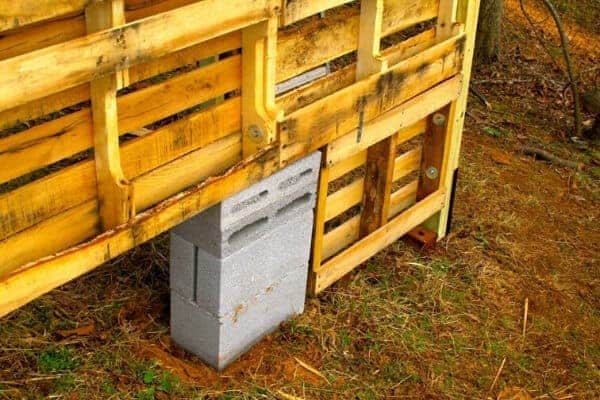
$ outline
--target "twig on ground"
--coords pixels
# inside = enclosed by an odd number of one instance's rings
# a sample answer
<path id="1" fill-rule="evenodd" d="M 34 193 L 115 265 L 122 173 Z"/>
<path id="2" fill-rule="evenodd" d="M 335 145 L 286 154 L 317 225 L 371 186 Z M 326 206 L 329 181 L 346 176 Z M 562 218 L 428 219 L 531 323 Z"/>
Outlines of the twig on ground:
<path id="1" fill-rule="evenodd" d="M 524 307 L 523 326 L 523 331 L 522 333 L 523 337 L 523 341 L 525 338 L 527 326 L 528 314 L 529 303 L 529 300 L 530 299 L 526 298 L 524 303 Z"/>
<path id="2" fill-rule="evenodd" d="M 536 157 L 540 159 L 551 163 L 569 168 L 580 170 L 584 169 L 584 165 L 573 161 L 563 159 L 545 150 L 529 146 L 525 146 L 523 149 L 524 154 Z"/>
<path id="3" fill-rule="evenodd" d="M 500 366 L 490 387 L 489 392 L 493 392 L 492 391 L 496 384 L 499 378 L 504 366 L 506 361 L 506 357 L 504 357 Z"/>
<path id="4" fill-rule="evenodd" d="M 473 82 L 470 83 L 469 89 L 482 104 L 487 108 L 491 110 L 492 106 L 491 105 L 483 95 L 477 88 Z"/>

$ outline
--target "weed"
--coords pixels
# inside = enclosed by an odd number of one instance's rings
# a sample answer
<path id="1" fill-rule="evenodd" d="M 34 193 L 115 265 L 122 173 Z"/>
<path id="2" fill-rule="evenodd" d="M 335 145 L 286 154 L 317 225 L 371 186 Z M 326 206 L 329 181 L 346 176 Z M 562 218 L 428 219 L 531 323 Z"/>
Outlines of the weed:
<path id="1" fill-rule="evenodd" d="M 38 358 L 38 368 L 43 372 L 51 372 L 73 370 L 77 365 L 77 361 L 73 357 L 70 350 L 65 348 L 60 348 L 58 349 L 49 349 L 40 354 Z"/>

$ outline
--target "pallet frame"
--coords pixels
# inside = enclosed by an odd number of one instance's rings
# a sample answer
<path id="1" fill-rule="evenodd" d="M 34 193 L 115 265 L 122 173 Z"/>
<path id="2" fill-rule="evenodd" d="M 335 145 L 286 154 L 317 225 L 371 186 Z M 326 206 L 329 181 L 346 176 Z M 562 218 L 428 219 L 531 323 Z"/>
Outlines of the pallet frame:
<path id="1" fill-rule="evenodd" d="M 164 0 L 158 3 L 136 0 L 70 1 L 46 0 L 36 3 L 38 13 L 30 13 L 28 1 L 0 7 L 0 31 L 8 32 L 0 41 L 0 129 L 91 99 L 91 105 L 0 139 L 0 162 L 10 167 L 0 170 L 1 184 L 92 148 L 95 156 L 0 195 L 0 316 L 5 314 L 167 230 L 312 151 L 323 149 L 323 168 L 320 179 L 310 290 L 318 293 L 378 251 L 422 223 L 444 237 L 453 175 L 457 167 L 478 8 L 478 0 L 363 0 L 359 15 L 351 9 L 332 12 L 331 26 L 325 27 L 307 17 L 350 2 L 341 0 L 274 0 L 221 2 L 217 0 Z M 349 52 L 357 48 L 357 63 L 277 98 L 274 85 Z M 137 139 L 122 143 L 123 134 L 215 98 L 214 104 L 146 133 L 143 128 Z M 382 51 L 380 39 L 432 18 L 437 15 L 437 25 Z M 325 220 L 349 204 L 362 204 L 364 211 L 333 233 L 324 233 Z M 215 63 L 140 89 L 138 82 L 211 56 Z M 368 178 L 327 196 L 329 181 L 365 164 Z M 397 155 L 396 145 L 425 131 L 424 149 Z M 290 62 L 304 47 L 302 34 L 284 26 L 294 23 L 313 36 L 314 42 L 301 63 Z M 420 170 L 420 179 L 392 193 L 392 183 L 414 169 Z M 191 17 L 211 12 L 215 22 L 199 26 Z M 349 246 L 344 249 L 330 245 L 335 234 Z M 436 113 L 445 115 L 441 129 L 434 122 Z M 438 172 L 433 182 L 425 173 L 433 166 Z M 45 42 L 39 39 L 50 30 L 58 33 Z M 409 3 L 421 3 L 417 13 Z M 348 40 L 331 41 L 333 34 Z M 329 204 L 341 204 L 334 212 Z M 119 90 L 133 87 L 132 93 Z"/>

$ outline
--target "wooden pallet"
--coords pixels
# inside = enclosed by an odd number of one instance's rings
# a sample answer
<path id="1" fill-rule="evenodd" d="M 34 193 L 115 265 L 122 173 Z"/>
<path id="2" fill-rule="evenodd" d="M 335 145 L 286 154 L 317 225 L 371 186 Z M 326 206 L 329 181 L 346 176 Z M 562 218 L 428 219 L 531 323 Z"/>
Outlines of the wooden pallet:
<path id="1" fill-rule="evenodd" d="M 5 314 L 167 230 L 314 150 L 324 150 L 313 257 L 312 288 L 315 294 L 415 226 L 425 222 L 442 237 L 446 225 L 451 179 L 457 164 L 478 9 L 478 0 L 363 0 L 359 8 L 344 0 L 103 0 L 30 0 L 0 4 L 0 171 L 0 316 Z M 276 98 L 275 85 L 331 61 L 338 64 L 350 62 L 347 66 Z M 363 165 L 367 176 L 328 194 L 330 182 Z M 325 231 L 325 223 L 357 204 L 362 211 L 334 229 Z M 422 150 L 396 154 L 397 144 L 423 133 Z M 395 192 L 391 189 L 402 174 L 415 170 L 421 177 Z M 437 168 L 437 177 L 429 180 L 425 173 L 429 167 Z M 381 50 L 382 39 L 392 44 Z M 434 124 L 444 115 L 443 127 Z"/>

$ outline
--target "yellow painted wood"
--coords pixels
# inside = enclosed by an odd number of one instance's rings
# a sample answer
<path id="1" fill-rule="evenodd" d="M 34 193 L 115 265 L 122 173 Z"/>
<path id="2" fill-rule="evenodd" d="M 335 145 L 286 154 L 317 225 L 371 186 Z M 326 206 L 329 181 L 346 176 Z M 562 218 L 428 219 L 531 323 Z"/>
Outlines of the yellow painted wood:
<path id="1" fill-rule="evenodd" d="M 0 315 L 1 317 L 41 295 L 67 282 L 92 270 L 105 261 L 115 257 L 167 230 L 219 202 L 224 198 L 242 190 L 264 178 L 276 170 L 278 162 L 276 149 L 266 149 L 259 154 L 229 171 L 225 175 L 207 180 L 198 186 L 169 200 L 151 212 L 140 214 L 126 224 L 67 251 L 22 267 L 18 273 L 7 276 L 0 280 Z"/>
<path id="2" fill-rule="evenodd" d="M 396 157 L 394 165 L 393 180 L 394 182 L 406 176 L 415 171 L 419 168 L 421 160 L 422 148 L 418 147 Z"/>
<path id="3" fill-rule="evenodd" d="M 356 154 L 329 167 L 329 181 L 331 182 L 338 178 L 355 169 L 363 165 L 367 162 L 367 154 L 365 150 Z M 324 158 L 327 159 L 326 155 Z"/>
<path id="4" fill-rule="evenodd" d="M 360 143 L 356 143 L 355 139 L 358 133 L 356 129 L 351 131 L 341 138 L 330 142 L 328 146 L 328 164 L 338 162 L 340 158 L 347 157 L 358 151 L 362 151 L 367 146 L 393 134 L 399 129 L 404 131 L 400 134 L 407 140 L 423 132 L 424 125 L 423 118 L 457 98 L 462 87 L 462 77 L 459 75 L 444 82 L 374 119 L 363 127 L 362 134 L 365 139 Z"/>
<path id="5" fill-rule="evenodd" d="M 396 191 L 392 193 L 390 201 L 390 216 L 394 216 L 398 214 L 406 209 L 416 203 L 416 199 L 418 184 L 418 180 L 415 180 L 410 183 L 404 186 Z"/>
<path id="6" fill-rule="evenodd" d="M 390 222 L 368 236 L 360 240 L 350 247 L 331 259 L 322 265 L 322 270 L 317 273 L 316 280 L 316 292 L 318 293 L 325 289 L 352 270 L 358 265 L 371 257 L 376 253 L 388 246 L 402 236 L 420 224 L 421 222 L 440 210 L 445 200 L 445 191 L 438 191 L 391 220 Z"/>
<path id="7" fill-rule="evenodd" d="M 119 132 L 117 108 L 117 90 L 127 84 L 129 78 L 126 70 L 120 70 L 91 81 L 90 86 L 92 121 L 96 178 L 99 210 L 101 225 L 104 230 L 111 229 L 129 220 L 135 213 L 133 194 L 133 188 L 126 179 L 122 170 L 119 143 Z M 92 4 L 86 8 L 86 26 L 88 33 L 93 33 L 125 23 L 123 0 L 109 0 Z"/>
<path id="8" fill-rule="evenodd" d="M 124 171 L 127 178 L 131 179 L 213 141 L 241 130 L 240 111 L 240 100 L 237 98 L 227 101 L 205 111 L 191 115 L 173 124 L 168 125 L 145 136 L 125 143 L 121 149 Z M 38 223 L 59 213 L 93 198 L 97 195 L 93 162 L 86 161 L 64 169 L 0 196 L 0 240 Z"/>
<path id="9" fill-rule="evenodd" d="M 243 156 L 247 157 L 275 141 L 276 137 L 276 127 L 277 113 L 275 103 L 275 73 L 277 53 L 277 31 L 278 23 L 277 18 L 271 18 L 265 21 L 249 26 L 242 31 L 242 55 L 243 59 L 242 86 L 242 140 Z"/>
<path id="10" fill-rule="evenodd" d="M 345 248 L 359 239 L 359 233 L 361 214 L 353 217 L 339 226 L 324 235 L 323 240 L 322 262 L 330 258 Z M 313 269 L 317 272 L 322 269 L 320 263 L 317 269 Z"/>
<path id="11" fill-rule="evenodd" d="M 338 6 L 351 2 L 352 0 L 297 0 L 289 1 L 283 0 L 283 9 L 281 19 L 281 25 L 287 25 L 308 17 Z"/>
<path id="12" fill-rule="evenodd" d="M 462 62 L 460 44 L 465 39 L 462 35 L 442 42 L 398 64 L 385 73 L 372 76 L 322 99 L 287 116 L 280 127 L 282 146 L 282 160 L 292 160 L 302 154 L 316 149 L 357 128 L 360 114 L 364 115 L 363 120 L 367 122 L 456 74 Z M 361 98 L 361 107 L 357 107 Z"/>
<path id="13" fill-rule="evenodd" d="M 269 9 L 270 0 L 258 0 L 250 2 L 246 0 L 204 0 L 174 10 L 159 14 L 119 27 L 102 31 L 73 40 L 0 62 L 0 110 L 5 110 L 85 82 L 93 78 L 140 63 L 150 58 L 155 58 L 251 25 L 267 19 L 273 11 Z M 192 15 L 212 15 L 200 24 Z"/>
<path id="14" fill-rule="evenodd" d="M 355 180 L 350 184 L 331 194 L 327 198 L 325 221 L 329 221 L 357 204 L 361 203 L 363 194 L 364 184 L 364 178 L 360 178 Z"/>

